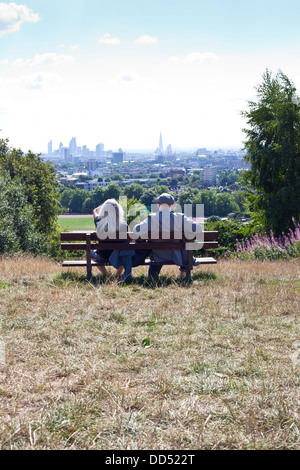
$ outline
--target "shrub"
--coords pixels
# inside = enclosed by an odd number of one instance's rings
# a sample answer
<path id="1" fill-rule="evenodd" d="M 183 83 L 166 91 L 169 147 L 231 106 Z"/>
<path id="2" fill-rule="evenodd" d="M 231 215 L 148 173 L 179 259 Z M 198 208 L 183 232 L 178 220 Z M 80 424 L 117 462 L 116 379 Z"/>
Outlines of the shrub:
<path id="1" fill-rule="evenodd" d="M 251 235 L 251 237 L 240 240 L 236 240 L 236 248 L 235 252 L 228 252 L 226 257 L 242 259 L 259 259 L 263 260 L 266 259 L 271 260 L 296 258 L 300 256 L 300 223 L 297 223 L 293 218 L 294 226 L 294 230 L 290 229 L 286 235 L 283 231 L 281 236 L 275 237 L 271 230 L 268 236 L 266 232 L 262 235 L 257 233 Z"/>

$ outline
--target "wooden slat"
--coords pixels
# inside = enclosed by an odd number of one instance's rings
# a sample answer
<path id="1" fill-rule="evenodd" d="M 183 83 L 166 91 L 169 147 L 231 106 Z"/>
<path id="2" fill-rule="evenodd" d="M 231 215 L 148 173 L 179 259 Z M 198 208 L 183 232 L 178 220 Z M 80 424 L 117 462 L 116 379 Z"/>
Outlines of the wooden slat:
<path id="1" fill-rule="evenodd" d="M 65 267 L 85 267 L 87 266 L 87 262 L 86 260 L 78 261 L 72 261 L 67 260 L 63 262 L 62 266 Z M 148 259 L 146 259 L 141 265 L 149 266 L 150 265 L 173 265 L 176 263 L 170 262 L 155 262 Z M 197 258 L 197 262 L 200 262 L 200 264 L 217 264 L 217 262 L 214 258 L 208 257 L 204 257 L 206 258 Z M 100 263 L 93 261 L 92 260 L 91 265 L 92 266 L 100 266 L 109 265 L 109 263 Z"/>
<path id="2" fill-rule="evenodd" d="M 76 241 L 86 241 L 86 237 L 87 233 L 90 233 L 91 241 L 99 241 L 96 232 L 61 232 L 61 241 L 66 241 L 64 242 L 71 241 L 69 242 Z M 218 240 L 218 231 L 204 231 L 203 233 L 204 237 L 204 241 L 209 241 Z M 128 240 L 135 240 L 137 237 L 130 232 L 126 235 Z M 178 237 L 178 233 L 176 239 L 188 240 L 187 239 L 183 233 L 181 238 Z M 170 233 L 170 240 L 174 239 L 174 234 Z M 152 238 L 155 240 L 163 240 L 162 236 L 158 238 Z M 148 239 L 151 240 L 151 233 Z M 119 239 L 124 240 L 124 237 Z"/>
<path id="3" fill-rule="evenodd" d="M 62 266 L 65 267 L 87 267 L 87 261 L 85 260 L 74 260 L 76 261 L 70 260 L 65 260 L 67 261 L 63 261 Z M 109 265 L 109 263 L 104 263 L 106 262 L 100 263 L 96 262 L 92 260 L 91 262 L 91 266 L 100 266 Z"/>
<path id="4" fill-rule="evenodd" d="M 217 260 L 213 259 L 215 258 L 209 257 L 205 257 L 203 258 L 196 258 L 196 261 L 199 262 L 201 263 L 199 264 L 217 264 Z"/>
<path id="5" fill-rule="evenodd" d="M 91 245 L 91 249 L 96 250 L 149 250 L 156 249 L 154 250 L 167 249 L 182 249 L 180 250 L 186 249 L 186 243 L 191 243 L 196 246 L 193 246 L 193 250 L 208 249 L 218 248 L 218 242 L 183 242 L 185 241 L 177 242 L 161 242 L 141 242 L 126 244 L 128 243 L 112 243 L 106 242 L 94 244 Z M 86 251 L 87 247 L 86 243 L 65 243 L 61 245 L 61 249 L 67 251 Z"/>

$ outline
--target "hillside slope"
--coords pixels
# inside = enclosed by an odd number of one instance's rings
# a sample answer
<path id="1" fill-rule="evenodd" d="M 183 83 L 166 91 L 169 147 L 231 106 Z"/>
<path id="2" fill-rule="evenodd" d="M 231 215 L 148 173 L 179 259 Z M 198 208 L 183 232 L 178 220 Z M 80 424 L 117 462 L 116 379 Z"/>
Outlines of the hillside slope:
<path id="1" fill-rule="evenodd" d="M 119 287 L 113 279 L 93 278 L 91 283 L 85 282 L 83 270 L 67 274 L 58 263 L 25 257 L 20 259 L 3 258 L 0 262 L 0 424 L 0 449 L 299 449 L 299 347 L 300 261 L 282 262 L 255 262 L 221 261 L 215 266 L 195 268 L 192 286 L 183 285 L 177 278 L 177 268 L 164 267 L 162 282 L 156 285 L 148 285 L 144 268 L 134 270 L 134 281 L 131 285 Z"/>

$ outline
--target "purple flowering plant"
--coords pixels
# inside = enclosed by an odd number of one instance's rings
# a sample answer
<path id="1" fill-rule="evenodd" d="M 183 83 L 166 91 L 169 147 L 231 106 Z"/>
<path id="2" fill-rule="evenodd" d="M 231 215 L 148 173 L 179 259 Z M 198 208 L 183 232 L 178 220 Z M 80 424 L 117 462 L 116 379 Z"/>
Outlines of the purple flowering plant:
<path id="1" fill-rule="evenodd" d="M 236 249 L 234 252 L 228 251 L 226 255 L 227 258 L 244 259 L 242 260 L 251 259 L 260 259 L 262 260 L 267 259 L 271 260 L 282 259 L 289 259 L 297 257 L 300 257 L 300 223 L 293 219 L 294 229 L 290 229 L 286 235 L 283 231 L 281 236 L 275 237 L 271 229 L 270 233 L 259 234 L 257 233 L 253 234 L 248 238 L 244 238 L 241 240 L 236 240 Z"/>

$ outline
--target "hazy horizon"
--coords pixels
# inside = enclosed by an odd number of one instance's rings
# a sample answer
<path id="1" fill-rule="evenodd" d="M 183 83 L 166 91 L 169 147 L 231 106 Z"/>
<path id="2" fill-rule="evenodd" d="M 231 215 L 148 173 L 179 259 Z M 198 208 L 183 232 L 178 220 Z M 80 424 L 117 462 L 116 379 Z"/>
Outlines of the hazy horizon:
<path id="1" fill-rule="evenodd" d="M 47 153 L 47 144 L 51 139 L 55 150 L 61 141 L 67 147 L 72 137 L 76 135 L 78 145 L 94 149 L 98 143 L 103 143 L 106 149 L 157 149 L 161 131 L 165 148 L 170 144 L 173 149 L 198 148 L 242 148 L 245 136 L 242 130 L 246 124 L 241 115 L 249 100 L 255 99 L 255 88 L 261 81 L 266 67 L 275 73 L 280 69 L 300 88 L 299 52 L 300 32 L 298 25 L 300 6 L 299 0 L 286 0 L 283 7 L 281 0 L 224 1 L 206 2 L 202 0 L 154 0 L 150 2 L 142 0 L 77 0 L 73 2 L 66 0 L 19 0 L 15 2 L 0 2 L 0 137 L 9 138 L 11 146 L 43 153 Z"/>

